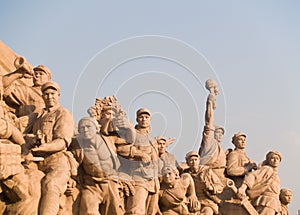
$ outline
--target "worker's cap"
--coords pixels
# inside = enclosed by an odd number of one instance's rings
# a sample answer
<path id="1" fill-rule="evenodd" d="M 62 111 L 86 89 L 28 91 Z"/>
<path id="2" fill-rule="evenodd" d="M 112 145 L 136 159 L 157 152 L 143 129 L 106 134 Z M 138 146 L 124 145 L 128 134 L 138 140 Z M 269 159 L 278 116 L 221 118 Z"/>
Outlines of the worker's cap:
<path id="1" fill-rule="evenodd" d="M 51 77 L 52 79 L 52 74 L 49 68 L 43 65 L 39 65 L 33 68 L 34 71 L 40 71 L 45 72 L 48 76 L 50 81 Z"/>
<path id="2" fill-rule="evenodd" d="M 43 92 L 49 88 L 56 90 L 59 94 L 60 92 L 60 88 L 58 84 L 58 83 L 50 81 L 51 82 L 46 82 L 46 83 L 42 85 L 41 90 Z"/>
<path id="3" fill-rule="evenodd" d="M 165 141 L 168 140 L 164 137 L 162 136 L 158 136 L 154 138 L 158 141 L 161 140 Z"/>
<path id="4" fill-rule="evenodd" d="M 187 153 L 185 157 L 185 158 L 187 161 L 190 157 L 195 156 L 199 158 L 200 158 L 200 156 L 197 152 L 193 151 L 191 151 Z"/>
<path id="5" fill-rule="evenodd" d="M 274 153 L 275 155 L 279 156 L 281 162 L 282 158 L 282 157 L 281 153 L 275 150 L 271 150 L 273 151 L 269 151 L 266 156 L 266 160 L 269 160 Z"/>
<path id="6" fill-rule="evenodd" d="M 146 114 L 150 116 L 151 116 L 151 113 L 149 109 L 144 108 L 140 108 L 138 111 L 137 109 L 136 116 L 138 116 L 142 114 Z"/>
<path id="7" fill-rule="evenodd" d="M 214 125 L 214 129 L 215 131 L 219 129 L 220 130 L 222 130 L 224 136 L 225 133 L 225 129 L 221 126 L 217 125 Z"/>
<path id="8" fill-rule="evenodd" d="M 237 132 L 239 133 L 235 133 L 232 138 L 232 144 L 235 140 L 235 139 L 241 136 L 244 136 L 246 139 L 246 134 L 242 132 Z"/>

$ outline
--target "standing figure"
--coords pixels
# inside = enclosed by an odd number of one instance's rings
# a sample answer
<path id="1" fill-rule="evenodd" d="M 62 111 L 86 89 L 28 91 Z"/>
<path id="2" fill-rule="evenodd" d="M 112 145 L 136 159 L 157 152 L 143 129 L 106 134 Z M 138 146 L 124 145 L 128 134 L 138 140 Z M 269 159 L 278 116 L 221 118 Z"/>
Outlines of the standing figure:
<path id="1" fill-rule="evenodd" d="M 276 151 L 269 151 L 266 156 L 266 160 L 262 164 L 256 171 L 250 172 L 246 175 L 242 185 L 238 190 L 238 195 L 243 199 L 246 195 L 246 191 L 258 213 L 262 215 L 275 215 L 281 211 L 281 205 L 279 200 L 280 188 L 280 180 L 277 171 L 282 158 L 281 154 Z"/>
<path id="2" fill-rule="evenodd" d="M 163 179 L 159 193 L 159 202 L 160 210 L 163 215 L 169 215 L 174 214 L 187 215 L 191 212 L 196 212 L 200 210 L 200 204 L 196 197 L 195 190 L 194 182 L 190 175 L 184 172 L 180 177 L 178 170 L 175 168 L 170 166 L 166 166 L 162 169 Z"/>
<path id="3" fill-rule="evenodd" d="M 75 126 L 72 114 L 66 109 L 59 105 L 60 87 L 56 82 L 46 82 L 41 89 L 45 104 L 45 108 L 40 116 L 35 121 L 33 125 L 33 134 L 42 136 L 39 144 L 34 146 L 31 150 L 34 155 L 40 157 L 44 157 L 44 161 L 39 164 L 39 169 L 45 173 L 45 176 L 42 181 L 42 196 L 40 204 L 40 214 L 51 214 L 56 215 L 59 210 L 60 196 L 63 195 L 66 190 L 68 181 L 71 175 L 71 170 L 73 172 L 70 165 L 74 159 L 71 153 L 66 151 L 71 142 L 73 136 L 75 132 L 74 131 Z"/>
<path id="4" fill-rule="evenodd" d="M 137 125 L 135 127 L 135 139 L 133 144 L 118 146 L 118 152 L 124 159 L 121 160 L 121 166 L 122 170 L 130 175 L 134 182 L 135 194 L 128 197 L 126 203 L 126 214 L 129 215 L 153 215 L 157 213 L 158 209 L 158 193 L 159 189 L 158 170 L 158 159 L 159 159 L 156 140 L 150 135 L 150 129 L 151 113 L 147 108 L 142 108 L 137 111 L 136 116 Z"/>
<path id="5" fill-rule="evenodd" d="M 280 198 L 281 206 L 281 212 L 278 214 L 283 215 L 289 215 L 288 206 L 292 201 L 292 192 L 291 190 L 286 188 L 282 188 L 280 191 L 279 200 Z"/>
<path id="6" fill-rule="evenodd" d="M 209 79 L 206 83 L 207 88 L 209 89 L 210 93 L 207 99 L 206 105 L 205 120 L 205 124 L 202 136 L 202 140 L 201 145 L 199 150 L 200 160 L 200 165 L 207 165 L 211 167 L 216 173 L 220 178 L 224 179 L 224 173 L 226 166 L 226 157 L 225 153 L 222 148 L 221 143 L 224 133 L 224 128 L 219 126 L 213 125 L 214 121 L 214 114 L 213 112 L 216 107 L 216 100 L 215 96 L 216 96 L 218 92 L 217 87 L 215 82 Z"/>
<path id="7" fill-rule="evenodd" d="M 112 214 L 117 215 L 124 214 L 124 211 L 119 194 L 119 191 L 121 187 L 118 182 L 117 173 L 119 167 L 119 163 L 116 152 L 104 140 L 98 132 L 98 123 L 95 118 L 85 117 L 79 121 L 78 126 L 79 135 L 77 136 L 77 140 L 82 150 L 82 154 L 80 162 L 83 170 L 82 174 L 83 180 L 83 187 L 81 192 L 80 215 L 93 214 L 97 214 L 108 215 Z"/>
<path id="8" fill-rule="evenodd" d="M 47 67 L 43 65 L 39 65 L 32 69 L 25 63 L 23 67 L 17 68 L 17 70 L 4 76 L 3 76 L 4 98 L 7 104 L 12 107 L 16 109 L 16 115 L 19 117 L 28 115 L 33 112 L 40 112 L 46 106 L 42 97 L 41 86 L 47 82 L 51 80 L 51 71 Z M 21 85 L 15 84 L 15 81 L 22 78 L 33 78 L 33 86 Z"/>
<path id="9" fill-rule="evenodd" d="M 211 215 L 219 213 L 219 208 L 218 204 L 222 201 L 217 197 L 217 194 L 221 193 L 223 189 L 223 185 L 222 182 L 216 174 L 212 170 L 209 166 L 200 165 L 200 155 L 196 152 L 192 151 L 186 154 L 186 162 L 190 168 L 184 170 L 184 173 L 189 173 L 192 177 L 194 181 L 195 187 L 196 195 L 198 199 L 201 204 L 201 214 L 206 215 Z"/>

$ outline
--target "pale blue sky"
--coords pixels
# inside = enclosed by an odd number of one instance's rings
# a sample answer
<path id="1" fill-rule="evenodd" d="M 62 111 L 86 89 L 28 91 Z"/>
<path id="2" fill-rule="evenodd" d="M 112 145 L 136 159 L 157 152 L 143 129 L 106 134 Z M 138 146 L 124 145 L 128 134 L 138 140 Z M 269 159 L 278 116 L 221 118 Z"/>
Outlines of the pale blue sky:
<path id="1" fill-rule="evenodd" d="M 247 154 L 257 162 L 261 162 L 268 150 L 275 149 L 283 153 L 283 160 L 279 170 L 282 186 L 291 188 L 294 192 L 294 200 L 290 206 L 291 214 L 296 214 L 300 200 L 300 172 L 298 167 L 300 146 L 300 127 L 298 122 L 300 115 L 300 1 L 141 1 L 113 1 L 109 3 L 102 1 L 27 1 L 2 1 L 0 9 L 1 40 L 16 52 L 26 57 L 33 65 L 45 64 L 53 71 L 53 79 L 60 84 L 62 89 L 61 104 L 73 111 L 76 121 L 85 113 L 85 109 L 93 103 L 96 96 L 101 97 L 116 94 L 133 122 L 136 109 L 142 106 L 149 107 L 155 113 L 153 119 L 153 133 L 157 135 L 162 133 L 169 137 L 176 137 L 178 141 L 169 149 L 182 161 L 185 153 L 193 149 L 198 151 L 200 134 L 203 124 L 203 110 L 207 93 L 201 84 L 208 78 L 217 78 L 222 90 L 218 100 L 218 107 L 216 111 L 216 123 L 225 125 L 224 149 L 232 147 L 231 136 L 238 131 L 244 131 L 248 136 Z M 127 43 L 144 35 L 152 35 L 161 36 L 159 41 L 135 46 Z M 143 57 L 133 51 L 146 47 Z M 84 78 L 90 79 L 97 86 L 85 84 Z M 85 89 L 74 87 L 82 82 Z M 177 45 L 167 47 L 168 41 Z M 180 61 L 174 61 L 175 56 L 179 57 Z M 198 50 L 199 56 L 192 56 Z M 157 55 L 165 53 L 158 57 L 147 55 Z M 79 103 L 75 98 L 82 98 Z M 103 79 L 106 74 L 110 75 Z M 128 59 L 133 56 L 137 58 Z"/>

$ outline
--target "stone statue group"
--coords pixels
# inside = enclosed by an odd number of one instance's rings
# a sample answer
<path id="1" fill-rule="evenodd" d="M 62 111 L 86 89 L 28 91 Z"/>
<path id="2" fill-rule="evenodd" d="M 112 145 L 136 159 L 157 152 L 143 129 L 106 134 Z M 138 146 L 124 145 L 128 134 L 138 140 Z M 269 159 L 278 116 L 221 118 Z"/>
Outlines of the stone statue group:
<path id="1" fill-rule="evenodd" d="M 129 120 L 126 113 L 114 96 L 96 99 L 95 103 L 87 110 L 88 116 L 82 117 L 76 125 L 70 112 L 59 104 L 60 86 L 51 80 L 51 71 L 44 65 L 32 67 L 22 58 L 17 58 L 15 62 L 16 70 L 0 77 L 0 91 L 1 97 L 0 116 L 0 214 L 41 215 L 71 214 L 90 215 L 100 214 L 105 215 L 158 215 L 188 214 L 201 215 L 226 214 L 233 215 L 254 214 L 273 215 L 278 214 L 287 215 L 292 196 L 292 191 L 281 187 L 277 170 L 283 156 L 274 150 L 268 152 L 264 161 L 257 165 L 245 154 L 246 134 L 239 132 L 233 135 L 232 142 L 235 149 L 224 151 L 221 144 L 225 129 L 214 124 L 214 114 L 218 89 L 216 82 L 210 79 L 206 83 L 206 88 L 210 91 L 206 101 L 205 122 L 199 152 L 186 151 L 186 162 L 178 162 L 175 156 L 167 151 L 167 147 L 174 142 L 175 138 L 155 137 L 151 136 L 151 111 L 145 107 L 137 110 L 135 127 Z M 20 79 L 33 79 L 33 87 L 19 83 Z"/>

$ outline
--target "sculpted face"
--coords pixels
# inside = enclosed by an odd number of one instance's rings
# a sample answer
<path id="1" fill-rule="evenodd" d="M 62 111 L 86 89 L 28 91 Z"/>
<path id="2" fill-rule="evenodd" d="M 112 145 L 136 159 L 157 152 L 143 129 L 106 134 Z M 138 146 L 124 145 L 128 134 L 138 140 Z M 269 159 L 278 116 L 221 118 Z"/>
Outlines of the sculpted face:
<path id="1" fill-rule="evenodd" d="M 49 81 L 49 77 L 46 72 L 40 70 L 36 70 L 35 72 L 34 70 L 33 82 L 34 86 L 41 86 L 45 83 Z"/>
<path id="2" fill-rule="evenodd" d="M 288 191 L 284 192 L 280 197 L 282 197 L 280 199 L 283 204 L 290 204 L 292 201 L 292 192 Z"/>
<path id="3" fill-rule="evenodd" d="M 166 152 L 166 141 L 162 139 L 157 141 L 158 143 L 158 148 L 159 154 L 165 154 Z"/>
<path id="4" fill-rule="evenodd" d="M 146 128 L 150 127 L 150 125 L 151 117 L 147 114 L 141 114 L 137 117 L 136 121 L 137 119 L 138 126 L 142 128 Z"/>
<path id="5" fill-rule="evenodd" d="M 224 133 L 223 135 L 223 130 L 221 129 L 216 129 L 214 133 L 214 137 L 219 143 L 222 142 L 223 137 Z"/>
<path id="6" fill-rule="evenodd" d="M 168 184 L 170 184 L 174 183 L 174 182 L 176 179 L 176 175 L 174 171 L 167 171 L 163 176 L 163 181 Z"/>
<path id="7" fill-rule="evenodd" d="M 109 132 L 113 132 L 115 129 L 113 123 L 113 121 L 112 121 L 115 116 L 115 112 L 111 109 L 106 109 L 108 110 L 102 111 L 101 116 L 100 122 L 101 128 L 101 133 L 104 134 L 108 134 Z"/>
<path id="8" fill-rule="evenodd" d="M 59 100 L 60 94 L 55 89 L 49 88 L 44 91 L 42 96 L 45 103 L 46 108 L 50 108 L 55 106 L 59 104 Z"/>
<path id="9" fill-rule="evenodd" d="M 97 118 L 95 117 L 97 117 L 97 113 L 95 109 L 91 108 L 89 108 L 88 111 L 87 111 L 90 116 L 91 117 Z"/>
<path id="10" fill-rule="evenodd" d="M 236 148 L 240 149 L 244 149 L 246 146 L 246 137 L 244 136 L 240 136 L 236 138 L 235 137 L 234 144 L 236 147 Z"/>
<path id="11" fill-rule="evenodd" d="M 97 134 L 97 129 L 95 125 L 91 121 L 87 120 L 82 120 L 79 125 L 78 129 L 80 134 L 83 139 L 90 139 L 94 138 Z"/>
<path id="12" fill-rule="evenodd" d="M 217 96 L 219 94 L 219 90 L 218 87 L 216 87 L 214 88 L 214 92 Z"/>
<path id="13" fill-rule="evenodd" d="M 279 155 L 275 154 L 273 154 L 269 157 L 268 162 L 268 164 L 273 167 L 278 167 L 281 161 Z"/>
<path id="14" fill-rule="evenodd" d="M 200 161 L 199 157 L 195 156 L 191 156 L 187 161 L 188 166 L 192 169 L 197 170 L 199 167 Z"/>
<path id="15" fill-rule="evenodd" d="M 104 119 L 110 120 L 114 118 L 115 114 L 113 110 L 109 109 L 107 110 L 102 112 L 101 118 Z"/>

